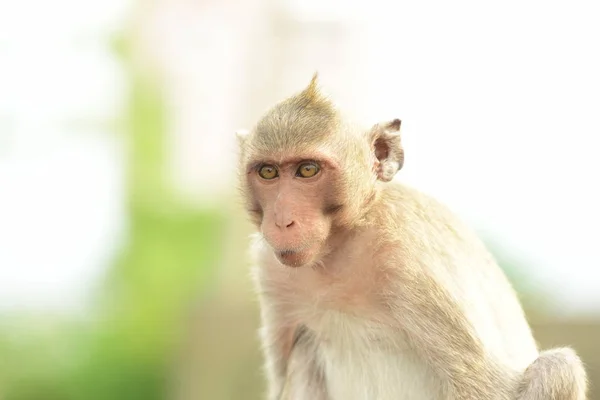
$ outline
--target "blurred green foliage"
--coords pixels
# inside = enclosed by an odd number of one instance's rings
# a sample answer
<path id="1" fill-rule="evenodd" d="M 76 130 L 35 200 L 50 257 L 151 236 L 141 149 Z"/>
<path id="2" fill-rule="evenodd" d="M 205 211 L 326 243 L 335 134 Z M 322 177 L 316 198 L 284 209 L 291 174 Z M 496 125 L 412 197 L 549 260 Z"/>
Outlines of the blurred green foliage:
<path id="1" fill-rule="evenodd" d="M 220 229 L 226 216 L 213 210 L 197 209 L 181 203 L 164 180 L 164 108 L 159 90 L 152 81 L 139 72 L 130 60 L 126 41 L 117 41 L 117 48 L 130 81 L 130 100 L 124 113 L 123 126 L 129 151 L 128 158 L 128 238 L 101 286 L 84 322 L 57 316 L 2 316 L 0 327 L 0 399 L 7 400 L 141 400 L 165 399 L 169 384 L 168 379 L 175 347 L 182 333 L 175 328 L 182 327 L 188 306 L 209 282 L 223 241 Z"/>

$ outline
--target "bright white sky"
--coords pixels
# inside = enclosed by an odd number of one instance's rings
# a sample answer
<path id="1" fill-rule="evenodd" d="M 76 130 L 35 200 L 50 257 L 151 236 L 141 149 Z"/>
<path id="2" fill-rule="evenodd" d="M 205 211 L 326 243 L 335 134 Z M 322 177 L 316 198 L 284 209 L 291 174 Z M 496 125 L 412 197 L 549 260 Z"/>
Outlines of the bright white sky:
<path id="1" fill-rule="evenodd" d="M 549 288 L 566 312 L 572 310 L 600 309 L 600 190 L 600 158 L 598 154 L 600 139 L 600 4 L 592 1 L 509 1 L 494 3 L 470 1 L 446 2 L 410 2 L 411 6 L 383 12 L 378 22 L 382 27 L 368 57 L 379 60 L 373 67 L 373 74 L 380 73 L 389 77 L 389 83 L 379 81 L 378 94 L 387 101 L 383 112 L 401 114 L 407 151 L 405 179 L 438 195 L 481 228 L 493 232 L 517 253 L 532 260 L 533 274 L 540 286 Z"/>
<path id="2" fill-rule="evenodd" d="M 372 41 L 365 55 L 373 78 L 370 88 L 374 106 L 366 112 L 376 118 L 402 118 L 407 163 L 399 178 L 440 197 L 479 227 L 496 234 L 505 246 L 532 262 L 533 275 L 540 285 L 551 289 L 567 311 L 600 310 L 599 187 L 600 159 L 597 155 L 600 132 L 600 13 L 595 1 L 505 1 L 493 4 L 479 1 L 397 3 L 380 0 L 361 3 L 332 2 L 331 13 L 342 11 L 373 23 L 365 40 Z M 69 307 L 86 292 L 113 250 L 123 226 L 121 151 L 117 145 L 93 132 L 71 132 L 60 125 L 74 117 L 99 118 L 114 115 L 122 101 L 122 77 L 101 41 L 102 35 L 119 27 L 125 16 L 127 1 L 85 2 L 64 0 L 56 2 L 0 2 L 0 308 L 34 307 Z M 312 18 L 311 10 L 324 2 L 300 2 L 306 18 Z"/>
<path id="3" fill-rule="evenodd" d="M 90 293 L 90 286 L 101 273 L 118 242 L 123 223 L 122 159 L 117 145 L 100 132 L 67 126 L 116 116 L 123 101 L 123 81 L 115 61 L 109 57 L 105 35 L 118 29 L 125 16 L 127 2 L 120 0 L 89 2 L 70 0 L 43 2 L 26 0 L 14 2 L 0 1 L 0 309 L 32 308 L 53 309 L 78 309 L 79 300 Z"/>

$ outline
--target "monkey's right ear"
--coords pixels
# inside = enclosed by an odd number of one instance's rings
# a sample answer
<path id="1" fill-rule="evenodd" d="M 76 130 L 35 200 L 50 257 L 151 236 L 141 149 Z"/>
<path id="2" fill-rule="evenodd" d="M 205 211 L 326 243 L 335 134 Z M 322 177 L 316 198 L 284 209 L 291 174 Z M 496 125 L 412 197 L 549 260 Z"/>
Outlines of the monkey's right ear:
<path id="1" fill-rule="evenodd" d="M 242 147 L 244 144 L 249 134 L 249 130 L 245 129 L 240 129 L 235 132 L 237 141 L 239 146 Z"/>
<path id="2" fill-rule="evenodd" d="M 397 172 L 402 168 L 404 161 L 404 153 L 399 132 L 401 123 L 400 119 L 393 120 L 384 122 L 374 125 L 370 132 L 370 143 L 377 161 L 374 167 L 377 174 L 378 179 L 385 182 L 391 181 Z"/>

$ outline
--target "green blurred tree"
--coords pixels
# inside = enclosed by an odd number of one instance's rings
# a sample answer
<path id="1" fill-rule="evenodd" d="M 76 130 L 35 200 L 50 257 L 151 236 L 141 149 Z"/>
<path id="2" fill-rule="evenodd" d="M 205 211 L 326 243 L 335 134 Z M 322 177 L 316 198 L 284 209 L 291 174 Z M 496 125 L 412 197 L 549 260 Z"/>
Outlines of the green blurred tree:
<path id="1" fill-rule="evenodd" d="M 156 400 L 165 398 L 169 384 L 168 378 L 175 351 L 189 306 L 197 295 L 209 284 L 220 253 L 225 215 L 217 211 L 194 207 L 180 201 L 164 178 L 165 109 L 160 90 L 155 81 L 140 71 L 130 56 L 132 43 L 120 37 L 116 42 L 115 50 L 122 61 L 130 82 L 130 98 L 120 125 L 129 150 L 128 157 L 128 239 L 121 250 L 101 287 L 85 322 L 54 320 L 53 328 L 40 332 L 40 319 L 25 321 L 14 319 L 0 328 L 0 346 L 3 362 L 0 366 L 0 396 L 4 400 Z M 24 335 L 33 330 L 38 334 Z"/>
<path id="2" fill-rule="evenodd" d="M 120 40 L 117 47 L 128 73 L 131 84 L 131 96 L 126 114 L 124 131 L 128 137 L 129 159 L 129 207 L 130 229 L 128 242 L 119 255 L 101 293 L 99 319 L 84 362 L 76 375 L 73 398 L 91 400 L 117 399 L 142 400 L 162 399 L 166 396 L 171 359 L 181 333 L 177 327 L 183 327 L 187 309 L 195 297 L 208 283 L 220 252 L 225 215 L 216 211 L 197 208 L 181 202 L 164 178 L 165 109 L 159 87 L 131 61 L 128 43 Z M 95 388 L 92 394 L 88 388 Z"/>

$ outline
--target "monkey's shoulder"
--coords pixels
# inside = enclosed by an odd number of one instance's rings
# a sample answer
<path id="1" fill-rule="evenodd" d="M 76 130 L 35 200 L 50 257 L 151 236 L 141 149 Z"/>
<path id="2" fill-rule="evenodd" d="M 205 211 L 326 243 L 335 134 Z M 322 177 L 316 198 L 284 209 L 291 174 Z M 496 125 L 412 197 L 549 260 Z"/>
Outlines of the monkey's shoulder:
<path id="1" fill-rule="evenodd" d="M 393 183 L 385 187 L 381 194 L 382 214 L 378 218 L 388 218 L 387 224 L 382 220 L 374 226 L 381 231 L 382 240 L 378 244 L 378 254 L 386 254 L 377 258 L 382 261 L 387 259 L 387 264 L 401 271 L 411 272 L 416 269 L 430 274 L 446 286 L 456 285 L 458 290 L 462 290 L 463 282 L 470 282 L 469 276 L 477 276 L 481 287 L 497 288 L 502 286 L 504 292 L 512 292 L 511 286 L 492 253 L 473 228 L 465 222 L 447 206 L 433 197 L 409 186 Z"/>
<path id="2" fill-rule="evenodd" d="M 433 243 L 442 242 L 446 245 L 460 246 L 462 243 L 481 248 L 482 243 L 475 231 L 456 213 L 445 204 L 434 197 L 413 187 L 396 182 L 391 182 L 382 189 L 380 195 L 380 201 L 382 205 L 374 218 L 377 226 L 383 227 L 393 239 L 403 239 L 411 241 Z"/>

